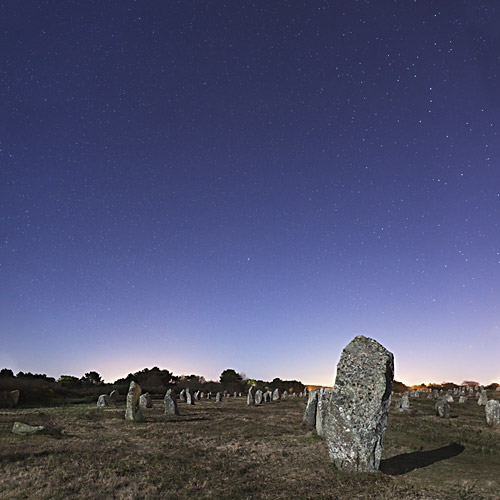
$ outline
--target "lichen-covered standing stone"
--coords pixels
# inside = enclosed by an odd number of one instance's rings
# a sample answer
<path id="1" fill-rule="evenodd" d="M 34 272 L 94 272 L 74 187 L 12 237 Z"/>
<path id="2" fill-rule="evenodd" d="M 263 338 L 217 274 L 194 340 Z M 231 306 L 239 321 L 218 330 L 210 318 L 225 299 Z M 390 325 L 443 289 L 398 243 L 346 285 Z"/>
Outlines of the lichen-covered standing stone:
<path id="1" fill-rule="evenodd" d="M 280 392 L 278 388 L 276 388 L 273 393 L 272 398 L 273 401 L 276 401 L 280 399 Z"/>
<path id="2" fill-rule="evenodd" d="M 222 394 L 219 392 L 216 393 L 216 397 L 215 401 L 217 402 L 221 402 L 222 400 Z"/>
<path id="3" fill-rule="evenodd" d="M 125 417 L 126 420 L 137 421 L 143 421 L 144 418 L 139 406 L 139 398 L 142 391 L 140 385 L 133 380 L 130 384 L 126 402 L 127 402 Z"/>
<path id="4" fill-rule="evenodd" d="M 394 361 L 393 354 L 375 340 L 362 336 L 357 336 L 344 348 L 337 366 L 337 374 L 324 426 L 324 433 L 327 440 L 329 455 L 337 468 L 346 471 L 369 472 L 377 472 L 379 468 L 390 403 L 394 370 Z"/>

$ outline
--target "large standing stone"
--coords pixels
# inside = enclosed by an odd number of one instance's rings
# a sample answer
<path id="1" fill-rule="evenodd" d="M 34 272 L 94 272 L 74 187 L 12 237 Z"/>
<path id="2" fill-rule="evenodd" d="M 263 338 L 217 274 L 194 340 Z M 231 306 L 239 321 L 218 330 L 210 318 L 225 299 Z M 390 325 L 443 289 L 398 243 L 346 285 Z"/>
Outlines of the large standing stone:
<path id="1" fill-rule="evenodd" d="M 324 427 L 324 433 L 327 440 L 330 458 L 338 469 L 362 472 L 377 472 L 383 449 L 383 441 L 386 428 L 391 396 L 394 368 L 394 355 L 375 340 L 362 336 L 357 336 L 344 348 L 337 366 L 337 374 L 328 409 Z"/>
<path id="2" fill-rule="evenodd" d="M 110 400 L 109 396 L 107 394 L 104 394 L 100 395 L 97 402 L 97 406 L 100 407 L 104 407 L 109 406 Z"/>
<path id="3" fill-rule="evenodd" d="M 152 408 L 152 402 L 151 397 L 149 393 L 145 393 L 141 395 L 139 399 L 139 406 L 142 408 Z"/>
<path id="4" fill-rule="evenodd" d="M 478 399 L 478 405 L 483 406 L 484 406 L 487 404 L 488 400 L 486 391 L 482 391 Z"/>
<path id="5" fill-rule="evenodd" d="M 255 403 L 254 395 L 253 394 L 254 388 L 252 385 L 249 389 L 247 397 L 247 405 L 254 405 Z"/>
<path id="6" fill-rule="evenodd" d="M 320 388 L 318 395 L 318 399 L 316 415 L 316 432 L 319 437 L 324 437 L 324 427 L 326 420 L 328 408 L 330 401 L 332 393 L 332 389 Z"/>
<path id="7" fill-rule="evenodd" d="M 127 396 L 127 403 L 125 415 L 125 420 L 138 421 L 143 421 L 144 419 L 141 410 L 139 406 L 139 398 L 141 393 L 141 389 L 138 383 L 133 381 L 130 383 L 129 390 Z"/>
<path id="8" fill-rule="evenodd" d="M 450 418 L 450 408 L 446 398 L 443 398 L 435 404 L 436 414 L 441 418 Z"/>
<path id="9" fill-rule="evenodd" d="M 256 391 L 255 396 L 255 404 L 262 404 L 263 398 L 263 391 L 259 389 L 259 390 Z"/>
<path id="10" fill-rule="evenodd" d="M 179 415 L 179 412 L 177 402 L 177 396 L 175 390 L 171 389 L 168 389 L 165 395 L 164 399 L 165 415 Z"/>
<path id="11" fill-rule="evenodd" d="M 272 398 L 273 401 L 278 401 L 280 398 L 280 392 L 278 388 L 276 388 L 273 393 Z"/>
<path id="12" fill-rule="evenodd" d="M 500 405 L 499 401 L 491 399 L 487 402 L 485 406 L 486 417 L 486 421 L 488 425 L 492 427 L 496 426 L 500 426 Z"/>

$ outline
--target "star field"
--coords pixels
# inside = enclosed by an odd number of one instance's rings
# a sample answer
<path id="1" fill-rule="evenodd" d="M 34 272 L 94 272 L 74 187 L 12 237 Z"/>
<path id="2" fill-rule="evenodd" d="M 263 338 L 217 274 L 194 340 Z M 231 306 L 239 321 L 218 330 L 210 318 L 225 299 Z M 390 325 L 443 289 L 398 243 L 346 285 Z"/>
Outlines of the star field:
<path id="1" fill-rule="evenodd" d="M 0 333 L 0 366 L 58 376 L 96 370 L 108 381 L 155 364 L 179 373 L 197 373 L 213 379 L 229 366 L 258 379 L 286 378 L 331 386 L 340 351 L 358 333 L 375 338 L 396 355 L 396 378 L 408 383 L 477 380 L 485 384 L 499 380 L 500 205 L 499 138 L 500 8 L 495 1 L 309 1 L 251 2 L 22 0 L 0 4 Z"/>

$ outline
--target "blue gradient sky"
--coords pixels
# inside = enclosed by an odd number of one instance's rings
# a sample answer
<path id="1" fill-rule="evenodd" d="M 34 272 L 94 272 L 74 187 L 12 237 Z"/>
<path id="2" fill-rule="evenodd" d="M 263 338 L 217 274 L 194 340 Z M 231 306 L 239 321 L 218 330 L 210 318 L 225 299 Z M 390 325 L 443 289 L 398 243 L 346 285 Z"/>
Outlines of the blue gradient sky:
<path id="1" fill-rule="evenodd" d="M 500 7 L 496 1 L 278 1 L 228 2 L 19 0 L 1 4 L 0 55 L 0 367 L 59 376 L 97 370 L 108 382 L 150 365 L 215 380 L 228 367 L 258 379 L 297 379 L 306 383 L 332 385 L 341 349 L 358 333 L 373 337 L 395 354 L 396 378 L 407 383 L 477 380 L 482 383 L 500 382 L 500 189 L 498 117 L 500 112 Z"/>

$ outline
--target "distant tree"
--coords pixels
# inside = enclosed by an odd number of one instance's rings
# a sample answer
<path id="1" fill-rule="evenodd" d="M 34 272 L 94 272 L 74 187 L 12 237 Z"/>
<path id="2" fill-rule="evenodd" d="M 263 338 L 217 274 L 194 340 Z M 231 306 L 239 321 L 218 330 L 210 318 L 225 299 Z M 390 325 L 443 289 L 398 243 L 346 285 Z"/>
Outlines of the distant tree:
<path id="1" fill-rule="evenodd" d="M 13 378 L 15 376 L 12 370 L 5 368 L 4 368 L 0 370 L 0 377 L 3 378 L 11 377 Z"/>
<path id="2" fill-rule="evenodd" d="M 485 389 L 490 390 L 496 390 L 499 386 L 500 388 L 500 384 L 496 383 L 492 383 L 488 385 L 485 388 Z"/>
<path id="3" fill-rule="evenodd" d="M 393 392 L 398 393 L 403 393 L 407 391 L 408 389 L 408 385 L 407 387 L 404 383 L 394 380 L 392 384 L 392 388 Z"/>
<path id="4" fill-rule="evenodd" d="M 82 382 L 94 385 L 101 385 L 103 382 L 103 380 L 98 372 L 94 371 L 91 371 L 87 373 L 81 378 Z"/>
<path id="5" fill-rule="evenodd" d="M 66 375 L 61 375 L 57 381 L 58 382 L 74 384 L 78 384 L 80 383 L 80 379 L 74 376 Z"/>
<path id="6" fill-rule="evenodd" d="M 221 373 L 220 377 L 220 381 L 222 384 L 239 383 L 242 381 L 242 376 L 233 369 L 226 369 Z"/>
<path id="7" fill-rule="evenodd" d="M 475 381 L 463 381 L 461 385 L 463 386 L 467 386 L 472 387 L 478 386 L 480 385 L 479 382 Z"/>

